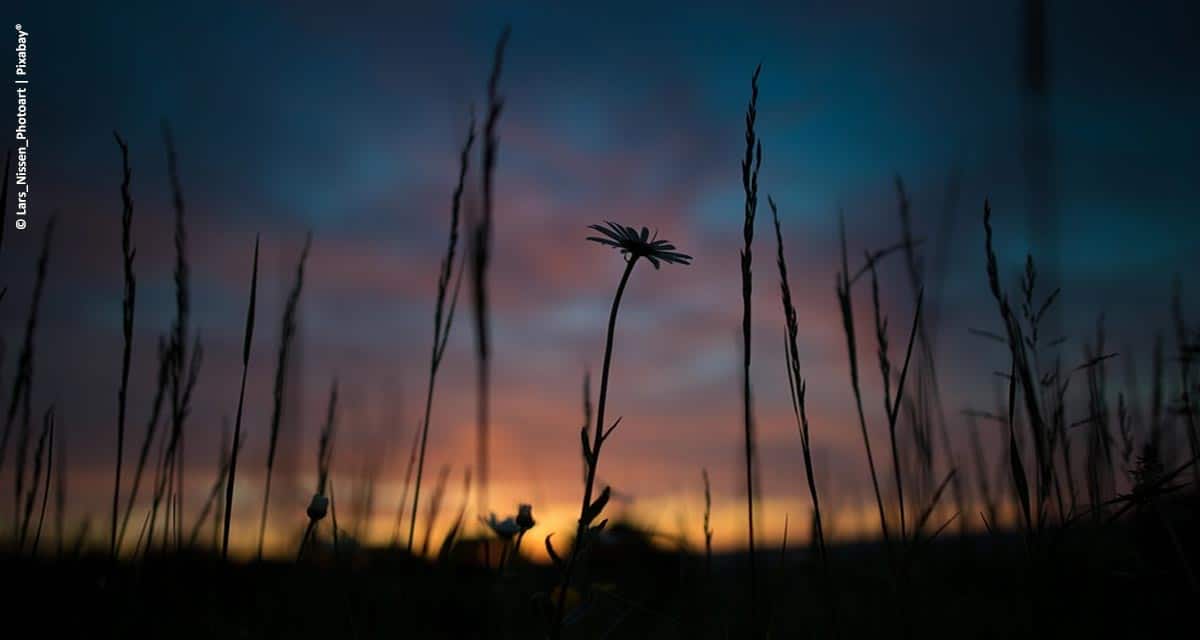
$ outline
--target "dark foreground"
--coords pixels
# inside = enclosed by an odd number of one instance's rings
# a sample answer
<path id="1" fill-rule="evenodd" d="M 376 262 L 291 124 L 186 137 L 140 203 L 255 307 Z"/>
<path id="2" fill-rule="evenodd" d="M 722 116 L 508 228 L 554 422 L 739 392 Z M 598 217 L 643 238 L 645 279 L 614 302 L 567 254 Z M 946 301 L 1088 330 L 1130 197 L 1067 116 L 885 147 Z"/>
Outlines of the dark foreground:
<path id="1" fill-rule="evenodd" d="M 1200 599 L 1193 581 L 1200 539 L 1195 498 L 1160 506 L 1157 512 L 1133 512 L 1118 524 L 1082 524 L 1046 530 L 1030 542 L 1023 533 L 963 536 L 948 529 L 937 541 L 920 543 L 890 562 L 883 544 L 840 546 L 830 550 L 831 581 L 828 587 L 809 548 L 761 550 L 758 604 L 751 602 L 743 555 L 720 555 L 707 562 L 703 552 L 658 550 L 630 528 L 616 527 L 591 551 L 583 593 L 569 592 L 568 638 L 688 638 L 801 637 L 877 638 L 882 637 L 961 638 L 1075 637 L 1188 638 L 1200 630 Z M 539 638 L 548 636 L 549 602 L 557 581 L 556 568 L 516 560 L 503 575 L 477 561 L 481 548 L 466 540 L 440 562 L 419 562 L 398 551 L 320 548 L 298 563 L 273 562 L 227 565 L 207 552 L 183 552 L 113 565 L 103 554 L 45 553 L 38 560 L 7 551 L 2 558 L 8 629 L 28 629 L 45 637 L 190 638 Z M 1162 526 L 1167 515 L 1175 536 Z M 498 542 L 488 551 L 494 562 Z"/>

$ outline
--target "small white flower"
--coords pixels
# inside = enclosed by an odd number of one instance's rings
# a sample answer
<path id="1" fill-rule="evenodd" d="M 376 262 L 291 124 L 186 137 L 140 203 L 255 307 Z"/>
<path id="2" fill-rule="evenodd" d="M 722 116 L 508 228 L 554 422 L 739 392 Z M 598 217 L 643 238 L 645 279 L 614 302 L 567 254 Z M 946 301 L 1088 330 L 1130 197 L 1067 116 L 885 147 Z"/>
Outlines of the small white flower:
<path id="1" fill-rule="evenodd" d="M 499 537 L 506 540 L 510 539 L 522 531 L 521 527 L 513 517 L 509 517 L 502 520 L 497 520 L 496 515 L 493 513 L 483 522 Z"/>

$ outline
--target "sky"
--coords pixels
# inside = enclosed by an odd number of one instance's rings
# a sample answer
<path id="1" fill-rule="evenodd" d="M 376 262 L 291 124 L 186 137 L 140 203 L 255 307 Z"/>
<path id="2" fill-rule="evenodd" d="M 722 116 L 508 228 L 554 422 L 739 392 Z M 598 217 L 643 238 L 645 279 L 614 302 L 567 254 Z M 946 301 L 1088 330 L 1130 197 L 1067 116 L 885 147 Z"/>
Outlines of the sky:
<path id="1" fill-rule="evenodd" d="M 780 347 L 783 333 L 767 194 L 777 202 L 800 320 L 801 369 L 807 380 L 818 481 L 832 511 L 835 538 L 872 531 L 868 481 L 834 290 L 841 213 L 852 262 L 900 238 L 895 178 L 903 177 L 932 291 L 938 363 L 955 455 L 967 456 L 962 409 L 991 407 L 1007 351 L 967 331 L 999 327 L 984 276 L 982 205 L 992 202 L 1003 280 L 1013 291 L 1033 239 L 1023 146 L 1031 112 L 1023 87 L 1021 2 L 660 4 L 638 3 L 267 3 L 12 5 L 3 12 L 30 33 L 31 227 L 6 233 L 0 265 L 3 395 L 13 379 L 41 235 L 52 214 L 58 219 L 37 341 L 34 411 L 55 405 L 69 462 L 72 518 L 102 520 L 111 492 L 121 346 L 120 167 L 114 128 L 130 143 L 138 288 L 130 395 L 130 443 L 141 443 L 153 390 L 155 345 L 174 313 L 172 215 L 160 123 L 169 120 L 178 147 L 191 253 L 193 320 L 206 349 L 188 433 L 189 509 L 197 510 L 215 473 L 222 424 L 236 409 L 245 308 L 255 234 L 262 240 L 257 333 L 251 354 L 234 544 L 249 546 L 264 474 L 274 364 L 284 299 L 306 232 L 314 234 L 301 307 L 298 379 L 281 446 L 285 480 L 272 514 L 272 543 L 290 540 L 314 486 L 316 439 L 333 379 L 341 390 L 334 478 L 353 497 L 375 476 L 374 539 L 389 537 L 426 385 L 437 268 L 445 241 L 458 154 L 471 114 L 482 114 L 494 42 L 506 23 L 513 27 L 502 76 L 492 275 L 494 362 L 491 508 L 504 515 L 529 501 L 544 532 L 569 529 L 581 490 L 578 444 L 584 372 L 598 376 L 609 304 L 623 265 L 618 254 L 586 240 L 587 225 L 609 220 L 654 229 L 696 258 L 692 267 L 636 268 L 618 323 L 608 414 L 624 417 L 600 462 L 599 480 L 614 487 L 613 514 L 626 514 L 663 533 L 700 540 L 704 468 L 712 478 L 717 546 L 744 542 L 739 347 L 743 197 L 739 170 L 751 73 L 761 63 L 758 129 L 764 152 L 754 255 L 752 376 L 760 452 L 763 537 L 779 537 L 785 519 L 807 523 L 807 491 Z M 1200 189 L 1199 13 L 1191 2 L 1132 6 L 1052 1 L 1048 10 L 1050 140 L 1059 247 L 1063 361 L 1079 361 L 1102 313 L 1127 390 L 1149 378 L 1149 350 L 1157 330 L 1169 335 L 1172 276 L 1194 271 Z M 446 504 L 458 504 L 461 475 L 474 459 L 473 337 L 464 295 L 433 403 L 426 483 L 450 467 Z M 868 424 L 877 452 L 887 438 L 866 288 L 859 287 L 856 305 Z M 879 274 L 894 359 L 900 357 L 914 308 L 903 263 L 892 258 Z M 476 153 L 465 199 L 472 211 L 479 201 Z"/>

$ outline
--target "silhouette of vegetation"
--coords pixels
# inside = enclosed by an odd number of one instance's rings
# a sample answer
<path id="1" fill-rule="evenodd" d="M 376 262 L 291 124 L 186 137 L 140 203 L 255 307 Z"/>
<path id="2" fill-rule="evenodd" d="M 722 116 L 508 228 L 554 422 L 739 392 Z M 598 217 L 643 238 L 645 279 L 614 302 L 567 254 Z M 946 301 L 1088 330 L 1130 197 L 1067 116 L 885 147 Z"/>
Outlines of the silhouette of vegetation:
<path id="1" fill-rule="evenodd" d="M 1103 316 L 1077 333 L 1083 348 L 1068 354 L 1055 319 L 1063 287 L 1032 253 L 1010 274 L 999 228 L 1018 218 L 985 200 L 973 231 L 971 278 L 989 313 L 971 357 L 996 387 L 995 406 L 956 410 L 938 368 L 947 244 L 957 208 L 957 178 L 950 183 L 938 228 L 928 244 L 915 234 L 917 215 L 903 179 L 894 180 L 900 235 L 851 263 L 845 216 L 839 216 L 835 294 L 849 378 L 813 367 L 801 328 L 813 311 L 798 295 L 815 276 L 788 256 L 830 237 L 787 242 L 777 201 L 767 195 L 775 236 L 786 382 L 798 453 L 793 461 L 812 527 L 797 535 L 797 513 L 785 513 L 777 557 L 762 531 L 752 372 L 753 243 L 763 151 L 758 126 L 760 64 L 754 71 L 744 121 L 742 234 L 716 238 L 740 249 L 740 418 L 723 433 L 739 467 L 733 482 L 701 467 L 704 512 L 688 515 L 675 535 L 613 514 L 629 491 L 599 477 L 600 455 L 624 417 L 609 416 L 609 389 L 629 390 L 637 381 L 613 372 L 618 317 L 637 264 L 690 266 L 694 259 L 647 227 L 594 223 L 582 239 L 619 251 L 623 264 L 606 321 L 598 393 L 593 400 L 590 373 L 582 383 L 582 497 L 569 531 L 551 530 L 549 508 L 534 499 L 497 508 L 489 502 L 493 351 L 491 306 L 501 115 L 506 104 L 498 89 L 510 33 L 505 27 L 495 46 L 481 127 L 472 116 L 460 146 L 446 240 L 437 274 L 425 402 L 409 446 L 389 535 L 371 536 L 379 455 L 352 485 L 345 481 L 342 433 L 360 417 L 338 404 L 357 390 L 332 378 L 316 443 L 316 464 L 301 481 L 313 490 L 305 508 L 269 511 L 279 449 L 313 436 L 281 427 L 298 352 L 299 315 L 313 235 L 306 235 L 283 306 L 268 421 L 261 391 L 248 381 L 259 300 L 259 236 L 248 274 L 237 260 L 238 279 L 249 276 L 236 413 L 225 418 L 215 467 L 185 470 L 185 443 L 205 426 L 189 419 L 204 352 L 191 305 L 193 268 L 179 160 L 170 128 L 162 124 L 172 221 L 171 326 L 159 329 L 144 432 L 126 465 L 125 442 L 142 401 L 132 364 L 137 294 L 129 145 L 113 131 L 121 156 L 121 337 L 111 514 L 105 465 L 101 523 L 91 537 L 91 515 L 68 526 L 66 419 L 77 391 L 59 383 L 48 403 L 33 394 L 44 300 L 60 294 L 47 280 L 56 227 L 49 216 L 43 230 L 0 440 L 0 482 L 11 482 L 11 521 L 0 530 L 0 555 L 14 630 L 27 616 L 47 634 L 113 637 L 333 637 L 595 638 L 1160 637 L 1196 628 L 1192 607 L 1200 593 L 1200 441 L 1196 373 L 1200 328 L 1186 315 L 1182 281 L 1175 281 L 1167 313 L 1175 339 L 1153 335 L 1150 385 L 1142 386 L 1131 363 L 1123 385 L 1117 373 L 1135 354 L 1117 345 Z M 473 303 L 475 377 L 457 397 L 476 395 L 474 466 L 429 457 L 435 395 L 464 277 Z M 864 540 L 844 533 L 836 516 L 861 504 L 822 469 L 821 397 L 841 389 L 858 428 L 871 484 Z M 720 483 L 740 483 L 745 481 L 745 548 L 713 544 L 741 536 L 741 493 L 734 498 L 737 531 L 721 529 Z M 875 390 L 859 367 L 860 321 L 871 323 L 883 415 L 864 399 Z M 266 449 L 264 476 L 239 477 L 239 459 L 246 444 Z M 1034 93 L 1046 91 L 1045 51 L 1036 50 L 1027 73 Z M 241 531 L 233 514 L 262 491 L 261 515 Z M 902 360 L 894 347 L 888 313 L 904 317 Z M 431 491 L 421 494 L 426 458 L 438 468 Z M 478 134 L 481 157 L 478 183 L 468 179 Z M 1045 29 L 1042 2 L 1029 8 L 1034 31 Z M 869 282 L 870 308 L 853 308 Z M 888 288 L 892 267 L 908 288 Z M 467 205 L 478 190 L 480 211 Z"/>

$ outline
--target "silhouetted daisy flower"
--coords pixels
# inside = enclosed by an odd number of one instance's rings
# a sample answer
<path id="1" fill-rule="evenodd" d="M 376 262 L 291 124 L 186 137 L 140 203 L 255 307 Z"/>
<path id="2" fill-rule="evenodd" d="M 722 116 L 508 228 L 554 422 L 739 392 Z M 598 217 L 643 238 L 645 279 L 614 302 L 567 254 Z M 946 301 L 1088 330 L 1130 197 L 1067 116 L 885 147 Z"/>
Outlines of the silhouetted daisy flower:
<path id="1" fill-rule="evenodd" d="M 673 244 L 665 240 L 658 240 L 656 235 L 652 237 L 645 226 L 640 230 L 609 221 L 605 225 L 589 225 L 589 228 L 599 232 L 606 237 L 591 236 L 586 239 L 618 249 L 624 254 L 633 258 L 646 257 L 657 270 L 660 266 L 660 262 L 688 265 L 693 260 L 691 256 L 678 252 Z"/>

